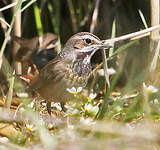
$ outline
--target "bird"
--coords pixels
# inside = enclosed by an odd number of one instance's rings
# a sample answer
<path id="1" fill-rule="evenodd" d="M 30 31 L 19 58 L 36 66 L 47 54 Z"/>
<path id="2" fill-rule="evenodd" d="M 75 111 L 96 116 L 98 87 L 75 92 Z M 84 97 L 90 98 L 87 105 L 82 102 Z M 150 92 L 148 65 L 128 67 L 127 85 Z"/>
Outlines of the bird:
<path id="1" fill-rule="evenodd" d="M 76 88 L 80 87 L 84 88 L 85 87 L 90 76 L 92 71 L 91 62 L 91 58 L 97 50 L 103 48 L 107 49 L 111 47 L 111 44 L 104 44 L 104 42 L 100 40 L 97 36 L 91 33 L 87 32 L 79 32 L 71 37 L 66 43 L 61 51 L 59 55 L 48 63 L 45 67 L 40 70 L 39 74 L 31 83 L 29 87 L 29 91 L 34 91 L 40 95 L 47 103 L 47 109 L 49 114 L 51 114 L 51 102 L 66 102 L 73 99 L 73 94 L 67 91 L 67 89 L 71 89 L 72 87 Z"/>
<path id="2" fill-rule="evenodd" d="M 15 60 L 21 62 L 22 64 L 22 74 L 27 74 L 28 69 L 29 65 L 34 71 L 34 67 L 35 68 L 33 64 L 35 64 L 38 69 L 44 67 L 49 61 L 55 57 L 56 57 L 57 53 L 57 37 L 55 34 L 51 33 L 48 32 L 43 35 L 39 37 L 32 37 L 34 38 L 28 39 L 24 38 L 15 36 L 13 39 L 15 41 L 20 45 L 20 47 L 16 55 L 15 56 Z M 48 50 L 49 52 L 49 53 L 47 52 Z M 38 56 L 38 60 L 37 58 Z"/>

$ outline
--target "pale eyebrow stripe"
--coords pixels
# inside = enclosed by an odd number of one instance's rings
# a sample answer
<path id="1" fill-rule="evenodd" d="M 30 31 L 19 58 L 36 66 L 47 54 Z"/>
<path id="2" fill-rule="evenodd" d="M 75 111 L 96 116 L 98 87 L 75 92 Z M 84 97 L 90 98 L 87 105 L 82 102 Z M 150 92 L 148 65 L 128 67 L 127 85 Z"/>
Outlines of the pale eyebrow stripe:
<path id="1" fill-rule="evenodd" d="M 101 41 L 100 40 L 100 39 L 95 38 L 97 37 L 93 37 L 90 35 L 84 35 L 80 37 L 80 36 L 77 35 L 72 38 L 74 39 L 87 39 L 88 38 L 97 42 Z"/>
<path id="2" fill-rule="evenodd" d="M 93 37 L 89 35 L 85 35 L 83 36 L 85 40 L 86 39 L 88 38 L 92 40 L 100 41 L 100 39 L 98 39 L 95 37 Z"/>
<path id="3" fill-rule="evenodd" d="M 97 36 L 91 33 L 87 32 L 81 32 L 77 34 L 83 36 L 84 36 L 88 35 L 86 36 L 91 36 L 98 40 L 100 40 Z"/>

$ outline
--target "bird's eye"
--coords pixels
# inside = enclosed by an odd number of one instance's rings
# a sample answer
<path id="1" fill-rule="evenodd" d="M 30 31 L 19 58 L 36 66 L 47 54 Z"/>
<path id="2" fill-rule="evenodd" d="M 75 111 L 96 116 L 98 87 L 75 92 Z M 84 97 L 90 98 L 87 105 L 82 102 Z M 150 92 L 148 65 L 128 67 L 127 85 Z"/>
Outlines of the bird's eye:
<path id="1" fill-rule="evenodd" d="M 91 44 L 92 43 L 91 39 L 87 38 L 86 37 L 85 41 L 87 44 Z"/>
<path id="2" fill-rule="evenodd" d="M 52 40 L 48 42 L 47 45 L 48 46 L 51 44 L 57 43 L 54 41 L 56 40 Z"/>

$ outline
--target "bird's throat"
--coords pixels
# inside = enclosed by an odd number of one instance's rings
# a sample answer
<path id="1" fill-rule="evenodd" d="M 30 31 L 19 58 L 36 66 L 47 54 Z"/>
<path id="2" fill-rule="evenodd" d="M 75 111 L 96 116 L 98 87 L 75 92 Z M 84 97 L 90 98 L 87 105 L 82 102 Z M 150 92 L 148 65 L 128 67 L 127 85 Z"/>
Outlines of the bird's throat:
<path id="1" fill-rule="evenodd" d="M 91 56 L 86 54 L 84 57 L 84 55 L 80 57 L 80 56 L 77 57 L 73 63 L 73 64 L 72 68 L 74 72 L 78 74 L 78 76 L 88 76 L 90 74 L 91 70 L 91 63 L 90 62 Z"/>

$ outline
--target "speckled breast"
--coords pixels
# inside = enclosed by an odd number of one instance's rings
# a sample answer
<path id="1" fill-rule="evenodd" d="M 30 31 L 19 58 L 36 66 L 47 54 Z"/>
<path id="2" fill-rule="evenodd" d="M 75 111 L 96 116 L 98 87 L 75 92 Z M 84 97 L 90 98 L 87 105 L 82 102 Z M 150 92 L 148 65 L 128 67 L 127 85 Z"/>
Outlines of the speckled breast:
<path id="1" fill-rule="evenodd" d="M 80 77 L 77 73 L 73 72 L 74 71 L 70 68 L 69 68 L 65 70 L 64 74 L 64 78 L 66 85 L 68 88 L 75 87 L 75 88 L 80 87 L 85 87 L 87 83 L 89 76 L 88 74 L 81 76 Z"/>

